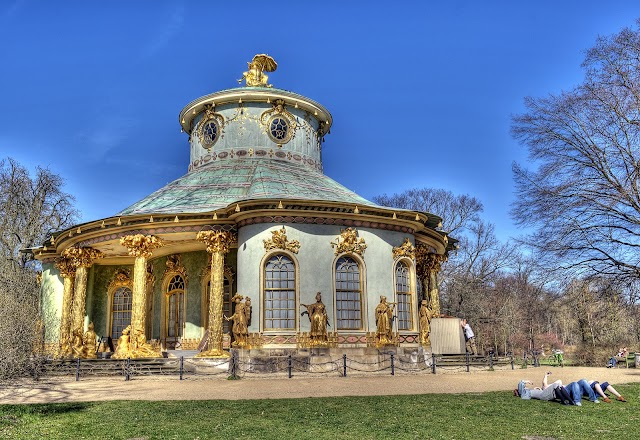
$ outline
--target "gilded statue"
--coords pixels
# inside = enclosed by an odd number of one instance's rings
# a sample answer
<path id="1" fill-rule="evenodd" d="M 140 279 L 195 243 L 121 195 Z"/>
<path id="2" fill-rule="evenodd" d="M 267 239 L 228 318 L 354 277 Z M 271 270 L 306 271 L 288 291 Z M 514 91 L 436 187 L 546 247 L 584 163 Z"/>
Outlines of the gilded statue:
<path id="1" fill-rule="evenodd" d="M 158 357 L 158 353 L 147 342 L 145 332 L 141 329 L 136 329 L 135 336 L 131 342 L 130 340 L 130 345 L 134 345 L 132 352 L 135 353 L 135 357 L 141 358 L 148 357 Z"/>
<path id="2" fill-rule="evenodd" d="M 88 330 L 84 333 L 83 340 L 83 357 L 89 359 L 93 359 L 97 358 L 97 336 L 94 330 L 94 323 L 90 322 L 88 326 Z"/>
<path id="3" fill-rule="evenodd" d="M 377 325 L 376 338 L 376 343 L 379 345 L 385 345 L 393 343 L 393 334 L 392 330 L 393 316 L 393 311 L 396 303 L 388 303 L 386 296 L 380 296 L 380 302 L 375 309 L 376 327 Z"/>
<path id="4" fill-rule="evenodd" d="M 242 302 L 243 296 L 237 293 L 232 299 L 235 303 L 234 312 L 231 317 L 224 316 L 225 320 L 229 321 L 233 321 L 232 330 L 231 328 L 234 340 L 232 344 L 233 347 L 243 347 L 247 346 L 248 336 L 248 322 L 250 321 L 251 311 L 251 302 L 248 296 L 243 304 Z"/>
<path id="5" fill-rule="evenodd" d="M 123 329 L 120 337 L 117 344 L 116 350 L 112 358 L 117 359 L 125 359 L 130 356 L 130 336 L 131 326 L 129 325 Z"/>
<path id="6" fill-rule="evenodd" d="M 321 299 L 321 292 L 317 292 L 316 297 L 316 302 L 308 305 L 302 304 L 300 305 L 308 309 L 300 315 L 308 314 L 311 327 L 310 333 L 311 345 L 322 345 L 328 343 L 327 332 L 328 317 L 326 312 L 326 308 Z"/>
<path id="7" fill-rule="evenodd" d="M 72 353 L 74 358 L 84 358 L 84 351 L 83 338 L 81 330 L 74 330 L 73 332 L 71 350 L 72 348 Z"/>
<path id="8" fill-rule="evenodd" d="M 247 86 L 256 87 L 272 87 L 272 85 L 268 83 L 268 76 L 263 72 L 274 72 L 277 68 L 277 64 L 271 56 L 264 54 L 256 54 L 250 63 L 248 61 L 248 70 L 243 73 L 243 77 L 237 81 L 240 83 L 244 80 Z"/>
<path id="9" fill-rule="evenodd" d="M 430 332 L 430 321 L 433 316 L 432 312 L 428 306 L 428 300 L 421 300 L 421 306 L 419 310 L 420 339 L 420 343 L 423 345 L 428 345 L 430 342 L 429 338 Z"/>

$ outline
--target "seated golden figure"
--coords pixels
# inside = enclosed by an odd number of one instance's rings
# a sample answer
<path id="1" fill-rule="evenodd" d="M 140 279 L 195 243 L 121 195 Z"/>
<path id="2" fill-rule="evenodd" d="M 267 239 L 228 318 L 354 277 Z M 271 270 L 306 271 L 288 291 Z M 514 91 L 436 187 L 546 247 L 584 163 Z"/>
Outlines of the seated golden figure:
<path id="1" fill-rule="evenodd" d="M 84 347 L 83 352 L 83 357 L 89 359 L 93 359 L 97 358 L 97 336 L 94 330 L 94 323 L 90 321 L 88 328 L 83 337 L 83 343 Z"/>

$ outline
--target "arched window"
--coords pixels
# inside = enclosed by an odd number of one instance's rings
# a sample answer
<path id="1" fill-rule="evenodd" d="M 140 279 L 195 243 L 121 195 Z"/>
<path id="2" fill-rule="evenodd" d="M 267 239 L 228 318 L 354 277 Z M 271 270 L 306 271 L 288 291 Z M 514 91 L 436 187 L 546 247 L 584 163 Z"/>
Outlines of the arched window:
<path id="1" fill-rule="evenodd" d="M 353 258 L 347 256 L 343 256 L 337 260 L 335 268 L 335 287 L 336 309 L 336 326 L 338 330 L 348 329 L 350 330 L 362 328 L 362 292 L 361 285 L 360 268 L 358 264 Z"/>
<path id="2" fill-rule="evenodd" d="M 270 257 L 265 264 L 264 269 L 264 330 L 295 330 L 296 326 L 296 294 L 295 265 L 291 258 L 282 254 L 278 254 Z"/>
<path id="3" fill-rule="evenodd" d="M 119 287 L 113 294 L 112 304 L 111 337 L 114 341 L 114 342 L 118 340 L 122 334 L 122 330 L 131 324 L 132 292 L 129 287 Z"/>
<path id="4" fill-rule="evenodd" d="M 413 327 L 412 314 L 412 300 L 410 280 L 410 273 L 409 266 L 404 261 L 400 261 L 396 264 L 395 277 L 397 309 L 398 330 L 411 330 Z"/>
<path id="5" fill-rule="evenodd" d="M 166 323 L 167 337 L 172 338 L 179 338 L 183 336 L 184 316 L 184 299 L 185 283 L 183 279 L 180 275 L 175 275 L 169 282 L 167 288 L 167 309 Z"/>

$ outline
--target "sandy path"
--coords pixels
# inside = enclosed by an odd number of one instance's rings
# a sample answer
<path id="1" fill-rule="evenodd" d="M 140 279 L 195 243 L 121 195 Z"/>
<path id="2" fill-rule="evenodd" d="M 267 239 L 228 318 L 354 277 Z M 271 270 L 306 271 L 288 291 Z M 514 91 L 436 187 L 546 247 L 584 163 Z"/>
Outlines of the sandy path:
<path id="1" fill-rule="evenodd" d="M 293 398 L 340 396 L 359 396 L 442 393 L 456 393 L 512 390 L 519 380 L 525 378 L 539 383 L 545 371 L 544 367 L 512 370 L 480 371 L 413 375 L 403 374 L 395 375 L 372 375 L 356 377 L 312 377 L 300 375 L 290 379 L 285 377 L 245 378 L 233 382 L 222 377 L 215 378 L 189 377 L 182 381 L 173 377 L 138 377 L 126 382 L 122 377 L 104 378 L 86 378 L 76 383 L 72 377 L 0 388 L 0 404 L 96 401 L 113 400 L 179 400 Z M 551 368 L 553 379 L 561 379 L 565 383 L 582 378 L 608 381 L 613 384 L 640 382 L 640 369 L 618 369 L 567 367 L 563 368 Z"/>

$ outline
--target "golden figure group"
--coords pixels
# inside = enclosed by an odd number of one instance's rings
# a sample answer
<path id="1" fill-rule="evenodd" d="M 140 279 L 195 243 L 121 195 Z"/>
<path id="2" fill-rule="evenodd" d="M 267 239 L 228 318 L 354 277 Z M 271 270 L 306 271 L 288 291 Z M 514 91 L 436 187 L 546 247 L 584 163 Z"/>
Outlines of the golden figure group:
<path id="1" fill-rule="evenodd" d="M 224 319 L 228 321 L 233 321 L 231 332 L 232 332 L 234 341 L 233 341 L 232 346 L 242 348 L 248 346 L 248 327 L 251 317 L 251 299 L 247 296 L 242 304 L 243 296 L 237 293 L 232 299 L 235 303 L 234 312 L 230 317 L 224 316 Z"/>
<path id="2" fill-rule="evenodd" d="M 159 357 L 160 355 L 159 351 L 155 349 L 147 342 L 145 332 L 140 329 L 133 332 L 131 324 L 122 330 L 122 334 L 118 340 L 117 348 L 112 358 L 116 359 L 137 358 L 148 358 Z"/>
<path id="3" fill-rule="evenodd" d="M 308 314 L 311 326 L 310 333 L 310 342 L 312 346 L 326 345 L 328 343 L 327 330 L 327 326 L 328 318 L 325 305 L 323 303 L 321 297 L 321 292 L 317 292 L 316 297 L 316 302 L 308 305 L 306 304 L 300 304 L 308 310 L 301 315 Z"/>

